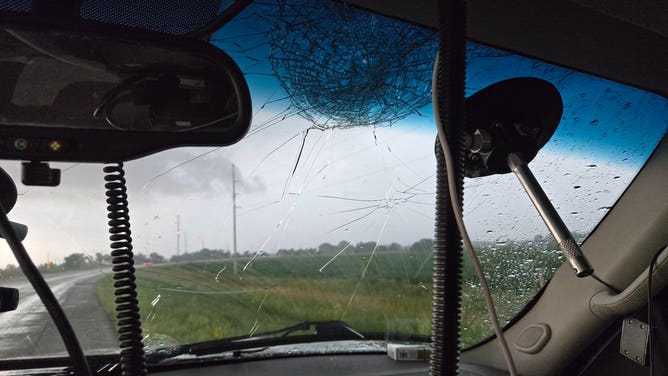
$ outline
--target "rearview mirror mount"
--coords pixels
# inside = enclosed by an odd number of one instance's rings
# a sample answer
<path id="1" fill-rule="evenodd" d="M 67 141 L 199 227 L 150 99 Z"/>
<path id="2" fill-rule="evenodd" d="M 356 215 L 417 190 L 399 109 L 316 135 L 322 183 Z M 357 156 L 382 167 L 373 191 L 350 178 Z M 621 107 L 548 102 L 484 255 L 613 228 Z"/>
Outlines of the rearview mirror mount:
<path id="1" fill-rule="evenodd" d="M 235 143 L 245 135 L 251 123 L 251 103 L 248 88 L 240 69 L 228 55 L 214 46 L 200 40 L 145 31 L 95 27 L 71 29 L 2 22 L 0 26 L 0 159 L 25 160 L 29 161 L 114 162 L 126 161 L 168 149 L 183 146 L 225 146 Z"/>

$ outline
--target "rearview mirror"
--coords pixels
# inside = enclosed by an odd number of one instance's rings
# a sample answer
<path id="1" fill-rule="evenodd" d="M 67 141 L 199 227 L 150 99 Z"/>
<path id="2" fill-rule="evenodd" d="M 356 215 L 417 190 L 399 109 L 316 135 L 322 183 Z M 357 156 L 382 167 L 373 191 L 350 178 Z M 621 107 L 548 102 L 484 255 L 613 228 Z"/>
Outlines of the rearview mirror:
<path id="1" fill-rule="evenodd" d="M 43 161 L 110 162 L 125 161 L 167 149 L 182 146 L 223 146 L 235 143 L 245 135 L 251 123 L 251 103 L 247 85 L 239 68 L 227 54 L 213 46 L 200 40 L 136 30 L 94 28 L 77 30 L 5 23 L 0 25 L 0 159 Z"/>

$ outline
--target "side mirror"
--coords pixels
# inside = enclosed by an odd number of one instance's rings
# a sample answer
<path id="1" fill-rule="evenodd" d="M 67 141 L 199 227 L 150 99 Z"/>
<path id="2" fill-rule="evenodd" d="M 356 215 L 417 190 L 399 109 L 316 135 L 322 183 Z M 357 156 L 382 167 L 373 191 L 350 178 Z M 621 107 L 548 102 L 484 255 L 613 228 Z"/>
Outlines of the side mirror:
<path id="1" fill-rule="evenodd" d="M 39 161 L 114 162 L 129 160 L 167 149 L 182 146 L 225 146 L 235 143 L 245 135 L 251 124 L 251 102 L 247 85 L 239 68 L 227 54 L 212 45 L 199 40 L 138 30 L 112 29 L 95 24 L 70 30 L 63 26 L 51 27 L 29 24 L 12 24 L 5 21 L 0 26 L 0 159 Z"/>
<path id="2" fill-rule="evenodd" d="M 5 312 L 14 310 L 17 308 L 19 301 L 19 290 L 15 288 L 0 287 L 0 312 Z"/>

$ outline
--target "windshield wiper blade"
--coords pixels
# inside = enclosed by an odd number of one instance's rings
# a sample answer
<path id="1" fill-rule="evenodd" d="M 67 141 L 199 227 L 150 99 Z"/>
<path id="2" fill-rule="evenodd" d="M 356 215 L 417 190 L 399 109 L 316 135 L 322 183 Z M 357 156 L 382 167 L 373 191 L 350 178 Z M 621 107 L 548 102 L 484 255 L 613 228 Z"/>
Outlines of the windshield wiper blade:
<path id="1" fill-rule="evenodd" d="M 327 320 L 323 321 L 306 321 L 277 330 L 260 333 L 250 336 L 244 336 L 232 337 L 179 346 L 170 350 L 164 348 L 158 360 L 185 354 L 200 356 L 247 349 L 259 348 L 306 342 L 317 342 L 347 340 L 360 340 L 365 339 L 364 335 L 356 331 L 343 321 L 337 320 Z M 316 333 L 298 335 L 291 335 L 291 333 L 312 330 Z M 157 359 L 149 359 L 152 361 Z"/>

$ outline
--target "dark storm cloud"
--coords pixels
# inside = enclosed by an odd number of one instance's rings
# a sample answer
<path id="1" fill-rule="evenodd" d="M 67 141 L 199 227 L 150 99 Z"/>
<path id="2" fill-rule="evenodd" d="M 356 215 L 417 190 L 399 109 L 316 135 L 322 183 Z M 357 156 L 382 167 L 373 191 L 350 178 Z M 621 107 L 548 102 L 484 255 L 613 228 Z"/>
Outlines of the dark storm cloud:
<path id="1" fill-rule="evenodd" d="M 125 163 L 126 179 L 131 194 L 140 191 L 148 196 L 157 195 L 180 196 L 185 195 L 212 196 L 232 193 L 232 161 L 223 155 L 221 150 L 183 164 L 207 150 L 201 149 L 176 149 L 138 160 Z M 60 168 L 62 172 L 60 187 L 29 187 L 21 184 L 20 162 L 7 161 L 0 164 L 13 178 L 17 186 L 19 194 L 25 199 L 29 197 L 56 199 L 61 197 L 69 199 L 85 196 L 94 197 L 104 197 L 103 164 L 92 164 L 52 163 L 52 168 Z M 237 166 L 235 176 L 237 192 L 246 193 L 259 193 L 267 190 L 263 180 L 257 176 L 247 178 L 247 172 Z"/>
<path id="2" fill-rule="evenodd" d="M 232 189 L 232 161 L 220 152 L 215 152 L 200 158 L 192 160 L 195 156 L 203 154 L 200 148 L 194 152 L 188 151 L 171 152 L 168 157 L 162 158 L 158 156 L 136 161 L 129 164 L 126 170 L 128 174 L 128 180 L 132 179 L 134 187 L 147 191 L 170 195 L 194 194 L 205 195 L 231 193 Z M 247 193 L 256 193 L 265 191 L 266 187 L 262 179 L 256 176 L 251 178 L 246 177 L 247 172 L 236 166 L 235 177 L 237 191 Z"/>

